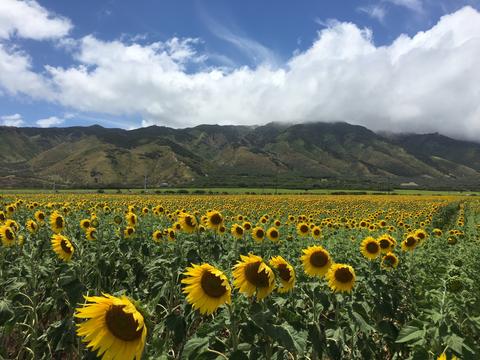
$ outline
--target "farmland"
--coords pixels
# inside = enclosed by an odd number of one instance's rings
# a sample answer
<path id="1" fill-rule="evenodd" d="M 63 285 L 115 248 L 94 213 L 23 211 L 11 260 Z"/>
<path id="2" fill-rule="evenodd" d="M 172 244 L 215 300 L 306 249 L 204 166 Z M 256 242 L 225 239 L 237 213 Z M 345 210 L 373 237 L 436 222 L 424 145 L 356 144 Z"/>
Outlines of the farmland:
<path id="1" fill-rule="evenodd" d="M 442 354 L 467 359 L 478 359 L 480 352 L 480 201 L 473 197 L 453 195 L 436 196 L 382 195 L 218 195 L 88 194 L 76 193 L 44 194 L 26 192 L 20 194 L 4 193 L 1 199 L 0 228 L 0 358 L 63 359 L 95 358 L 95 354 L 106 359 L 320 359 L 436 359 Z"/>

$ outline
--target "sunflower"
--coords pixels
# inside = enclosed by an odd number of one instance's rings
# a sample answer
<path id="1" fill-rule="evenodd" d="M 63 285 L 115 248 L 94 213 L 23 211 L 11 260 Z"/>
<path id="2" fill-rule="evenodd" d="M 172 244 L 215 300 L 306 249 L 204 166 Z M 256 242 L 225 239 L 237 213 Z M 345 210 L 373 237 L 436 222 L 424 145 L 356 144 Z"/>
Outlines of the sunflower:
<path id="1" fill-rule="evenodd" d="M 61 233 L 64 230 L 65 226 L 65 221 L 62 215 L 60 214 L 56 211 L 54 211 L 50 216 L 49 222 L 53 232 L 57 234 Z"/>
<path id="2" fill-rule="evenodd" d="M 393 253 L 392 252 L 388 252 L 382 259 L 381 266 L 386 269 L 390 269 L 395 268 L 398 266 L 399 261 L 397 256 Z"/>
<path id="3" fill-rule="evenodd" d="M 39 210 L 34 213 L 35 220 L 36 219 L 39 223 L 43 223 L 45 221 L 45 217 L 46 217 L 44 212 L 40 210 Z"/>
<path id="4" fill-rule="evenodd" d="M 447 355 L 445 352 L 443 353 L 439 356 L 438 356 L 437 360 L 448 360 Z M 458 360 L 458 358 L 454 355 L 452 355 L 451 360 Z"/>
<path id="5" fill-rule="evenodd" d="M 163 236 L 163 235 L 162 231 L 158 230 L 157 230 L 153 232 L 152 237 L 153 240 L 158 243 L 159 242 L 162 240 Z"/>
<path id="6" fill-rule="evenodd" d="M 251 229 L 252 228 L 252 224 L 251 223 L 247 221 L 246 223 L 245 221 L 242 225 L 242 227 L 245 228 L 243 229 L 247 231 Z"/>
<path id="7" fill-rule="evenodd" d="M 227 278 L 221 271 L 209 264 L 205 263 L 201 265 L 192 264 L 192 267 L 188 267 L 183 274 L 185 277 L 181 282 L 186 285 L 182 292 L 187 295 L 186 299 L 194 308 L 199 310 L 201 314 L 205 314 L 210 315 L 219 307 L 225 303 L 230 304 L 231 300 L 231 288 Z"/>
<path id="8" fill-rule="evenodd" d="M 356 278 L 354 269 L 350 266 L 345 264 L 333 264 L 330 268 L 326 276 L 328 280 L 329 287 L 335 292 L 351 292 L 352 289 L 355 283 Z"/>
<path id="9" fill-rule="evenodd" d="M 54 234 L 52 237 L 51 242 L 53 251 L 57 254 L 59 258 L 66 262 L 70 261 L 74 252 L 74 248 L 70 241 L 64 236 L 60 234 Z"/>
<path id="10" fill-rule="evenodd" d="M 3 247 L 10 247 L 14 245 L 16 239 L 16 235 L 13 229 L 6 225 L 4 225 L 0 227 L 0 236 L 2 243 Z"/>
<path id="11" fill-rule="evenodd" d="M 310 228 L 309 227 L 306 223 L 302 222 L 298 224 L 296 228 L 297 230 L 297 234 L 300 236 L 305 236 L 310 232 Z"/>
<path id="12" fill-rule="evenodd" d="M 77 325 L 77 335 L 83 338 L 83 342 L 87 343 L 87 347 L 92 349 L 92 351 L 97 351 L 97 355 L 103 359 L 109 359 L 140 360 L 143 352 L 147 334 L 147 329 L 142 315 L 131 301 L 126 296 L 116 297 L 106 294 L 102 296 L 85 297 L 86 303 L 81 307 L 77 308 L 74 317 L 81 319 L 89 319 Z"/>
<path id="13" fill-rule="evenodd" d="M 131 228 L 136 226 L 138 222 L 138 218 L 136 214 L 132 212 L 128 212 L 125 217 L 127 222 Z"/>
<path id="14" fill-rule="evenodd" d="M 86 239 L 89 240 L 96 240 L 97 238 L 97 232 L 96 228 L 92 227 L 90 227 L 86 229 Z"/>
<path id="15" fill-rule="evenodd" d="M 332 264 L 331 258 L 327 250 L 326 250 L 321 246 L 311 246 L 306 249 L 302 249 L 304 254 L 300 257 L 303 263 L 305 273 L 310 276 L 321 276 L 325 275 Z"/>
<path id="16" fill-rule="evenodd" d="M 84 219 L 80 221 L 80 226 L 83 230 L 87 230 L 91 225 L 91 223 L 90 219 Z"/>
<path id="17" fill-rule="evenodd" d="M 280 234 L 278 230 L 274 227 L 272 227 L 268 229 L 266 233 L 267 238 L 273 242 L 277 242 L 279 240 Z"/>
<path id="18" fill-rule="evenodd" d="M 26 227 L 28 231 L 32 234 L 33 234 L 38 230 L 38 226 L 36 222 L 32 220 L 28 220 L 26 224 Z"/>
<path id="19" fill-rule="evenodd" d="M 252 238 L 257 242 L 262 242 L 264 239 L 265 235 L 265 231 L 262 227 L 256 226 L 258 227 L 253 228 L 251 232 Z"/>
<path id="20" fill-rule="evenodd" d="M 223 218 L 220 212 L 216 211 L 211 211 L 207 212 L 207 218 L 206 225 L 211 229 L 216 230 L 223 222 Z"/>
<path id="21" fill-rule="evenodd" d="M 168 228 L 167 231 L 167 236 L 169 241 L 174 241 L 176 237 L 175 229 L 171 228 Z"/>
<path id="22" fill-rule="evenodd" d="M 184 231 L 188 233 L 192 233 L 197 229 L 198 225 L 197 219 L 192 215 L 185 213 L 179 217 L 179 223 L 180 223 L 183 230 Z"/>
<path id="23" fill-rule="evenodd" d="M 421 229 L 419 229 L 414 232 L 414 235 L 417 240 L 419 244 L 423 241 L 428 237 L 428 235 L 425 230 Z"/>
<path id="24" fill-rule="evenodd" d="M 243 227 L 237 224 L 233 224 L 231 228 L 231 232 L 232 236 L 238 239 L 242 238 L 244 234 L 244 230 Z"/>
<path id="25" fill-rule="evenodd" d="M 418 244 L 418 240 L 416 238 L 414 234 L 408 234 L 406 238 L 402 242 L 402 250 L 405 251 L 413 251 Z"/>
<path id="26" fill-rule="evenodd" d="M 2 211 L 0 211 L 0 222 L 4 222 L 6 220 L 6 216 L 4 212 Z"/>
<path id="27" fill-rule="evenodd" d="M 321 232 L 321 228 L 318 226 L 314 226 L 311 230 L 312 236 L 313 238 L 318 240 L 319 239 L 320 239 L 322 234 Z"/>
<path id="28" fill-rule="evenodd" d="M 124 230 L 124 237 L 127 238 L 132 237 L 135 232 L 135 228 L 131 226 L 127 226 Z"/>
<path id="29" fill-rule="evenodd" d="M 9 227 L 15 232 L 19 230 L 19 224 L 15 221 L 11 219 L 7 219 L 4 223 L 4 225 Z"/>
<path id="30" fill-rule="evenodd" d="M 373 260 L 377 258 L 380 254 L 381 250 L 379 243 L 375 238 L 371 237 L 366 237 L 362 242 L 360 248 L 361 253 L 367 258 L 371 260 Z"/>
<path id="31" fill-rule="evenodd" d="M 241 261 L 236 262 L 238 263 L 233 267 L 234 285 L 240 292 L 250 297 L 256 293 L 257 300 L 261 300 L 270 294 L 273 290 L 275 285 L 274 286 L 275 275 L 269 266 L 264 263 L 262 258 L 253 254 L 249 254 L 248 256 L 241 255 Z"/>
<path id="32" fill-rule="evenodd" d="M 269 263 L 277 272 L 280 280 L 281 286 L 276 289 L 280 293 L 284 293 L 288 292 L 292 290 L 295 284 L 295 270 L 284 258 L 280 256 L 276 256 L 271 259 Z"/>
<path id="33" fill-rule="evenodd" d="M 380 247 L 382 253 L 386 253 L 390 251 L 394 246 L 395 245 L 395 241 L 390 235 L 386 234 L 381 236 L 377 239 L 377 240 Z"/>

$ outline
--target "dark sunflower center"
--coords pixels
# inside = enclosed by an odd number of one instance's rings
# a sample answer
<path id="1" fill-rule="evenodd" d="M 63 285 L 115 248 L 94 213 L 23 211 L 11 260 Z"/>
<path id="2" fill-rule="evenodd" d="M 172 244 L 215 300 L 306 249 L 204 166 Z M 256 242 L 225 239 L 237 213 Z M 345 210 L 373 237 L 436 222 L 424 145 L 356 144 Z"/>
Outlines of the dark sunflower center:
<path id="1" fill-rule="evenodd" d="M 162 238 L 162 234 L 159 232 L 157 232 L 155 237 L 156 237 L 157 240 L 160 240 Z"/>
<path id="2" fill-rule="evenodd" d="M 340 282 L 343 283 L 348 283 L 352 281 L 353 279 L 353 275 L 349 269 L 347 268 L 340 268 L 335 271 L 335 279 Z"/>
<path id="3" fill-rule="evenodd" d="M 213 274 L 209 271 L 205 271 L 202 276 L 201 281 L 201 286 L 203 290 L 207 295 L 211 297 L 218 298 L 222 296 L 226 293 L 227 289 L 223 284 L 223 280 Z"/>
<path id="4" fill-rule="evenodd" d="M 270 236 L 273 238 L 277 238 L 279 236 L 278 231 L 274 230 L 273 229 L 270 233 Z"/>
<path id="5" fill-rule="evenodd" d="M 320 234 L 320 230 L 316 229 L 314 231 L 314 235 L 317 236 Z"/>
<path id="6" fill-rule="evenodd" d="M 185 219 L 185 224 L 189 227 L 195 227 L 195 225 L 193 221 L 193 218 L 190 216 L 186 216 Z"/>
<path id="7" fill-rule="evenodd" d="M 238 235 L 243 235 L 243 229 L 240 227 L 236 227 L 235 230 Z"/>
<path id="8" fill-rule="evenodd" d="M 58 216 L 55 220 L 55 224 L 57 228 L 62 228 L 64 223 L 63 220 L 63 218 L 59 216 L 59 218 Z"/>
<path id="9" fill-rule="evenodd" d="M 366 249 L 368 253 L 373 254 L 377 253 L 379 249 L 379 245 L 375 242 L 370 242 L 366 245 Z"/>
<path id="10" fill-rule="evenodd" d="M 291 279 L 291 276 L 290 271 L 287 266 L 286 264 L 280 264 L 277 269 L 278 269 L 278 272 L 281 279 L 287 282 Z"/>
<path id="11" fill-rule="evenodd" d="M 83 225 L 84 225 L 85 229 L 86 228 L 90 227 L 90 222 L 89 221 L 85 221 Z"/>
<path id="12" fill-rule="evenodd" d="M 386 249 L 390 247 L 390 241 L 386 239 L 381 239 L 379 242 L 380 246 L 382 249 Z"/>
<path id="13" fill-rule="evenodd" d="M 96 231 L 94 230 L 93 229 L 90 233 L 90 237 L 95 238 L 96 238 Z"/>
<path id="14" fill-rule="evenodd" d="M 421 232 L 417 234 L 417 237 L 420 239 L 424 239 L 425 238 L 425 234 Z"/>
<path id="15" fill-rule="evenodd" d="M 109 330 L 115 337 L 124 341 L 132 341 L 136 340 L 140 338 L 142 334 L 142 329 L 137 330 L 138 322 L 134 318 L 132 314 L 128 314 L 123 311 L 124 305 L 111 305 L 107 312 L 105 317 L 106 323 Z"/>
<path id="16" fill-rule="evenodd" d="M 300 231 L 303 233 L 309 232 L 308 231 L 309 229 L 307 225 L 303 225 L 300 227 Z"/>
<path id="17" fill-rule="evenodd" d="M 261 262 L 254 262 L 256 263 L 251 263 L 247 265 L 245 271 L 245 275 L 248 281 L 256 287 L 259 288 L 264 288 L 269 286 L 269 279 L 267 274 L 264 269 L 260 272 L 258 272 L 258 270 L 261 264 Z"/>
<path id="18" fill-rule="evenodd" d="M 260 229 L 259 228 L 256 232 L 256 236 L 259 238 L 263 238 L 264 236 L 264 231 Z"/>
<path id="19" fill-rule="evenodd" d="M 0 214 L 0 221 L 4 221 L 5 219 L 5 215 L 4 214 Z"/>
<path id="20" fill-rule="evenodd" d="M 416 241 L 414 237 L 409 237 L 407 238 L 405 243 L 407 247 L 411 247 L 415 245 L 416 243 Z"/>
<path id="21" fill-rule="evenodd" d="M 133 232 L 133 228 L 128 228 L 127 231 L 130 236 Z"/>
<path id="22" fill-rule="evenodd" d="M 311 254 L 310 259 L 310 263 L 312 266 L 320 268 L 325 266 L 326 265 L 327 265 L 329 259 L 327 254 L 321 251 L 318 251 Z"/>
<path id="23" fill-rule="evenodd" d="M 388 255 L 386 256 L 385 256 L 384 260 L 385 264 L 389 266 L 393 266 L 396 262 L 396 258 L 394 256 Z"/>
<path id="24" fill-rule="evenodd" d="M 245 224 L 244 226 L 246 230 L 249 230 L 251 228 L 250 224 Z"/>
<path id="25" fill-rule="evenodd" d="M 72 253 L 71 247 L 69 245 L 65 239 L 62 239 L 60 243 L 60 245 L 63 251 L 68 254 Z"/>
<path id="26" fill-rule="evenodd" d="M 9 241 L 13 241 L 14 240 L 14 236 L 12 231 L 10 229 L 6 229 L 5 232 L 5 236 Z"/>
<path id="27" fill-rule="evenodd" d="M 210 222 L 214 225 L 219 225 L 222 221 L 222 216 L 221 218 L 220 214 L 216 213 L 214 214 L 210 217 Z"/>

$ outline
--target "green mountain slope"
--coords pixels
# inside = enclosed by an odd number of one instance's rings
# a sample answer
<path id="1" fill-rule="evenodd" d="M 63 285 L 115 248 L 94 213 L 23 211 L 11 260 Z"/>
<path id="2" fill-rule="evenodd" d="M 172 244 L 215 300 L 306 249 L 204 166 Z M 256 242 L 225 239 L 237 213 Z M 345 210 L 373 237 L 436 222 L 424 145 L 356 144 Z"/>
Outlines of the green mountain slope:
<path id="1" fill-rule="evenodd" d="M 381 136 L 363 127 L 340 123 L 315 123 L 290 125 L 272 123 L 257 127 L 204 125 L 185 129 L 176 129 L 155 126 L 133 130 L 109 129 L 98 126 L 44 129 L 0 127 L 0 187 L 49 187 L 53 183 L 68 187 L 141 187 L 146 177 L 149 187 L 168 186 L 280 186 L 303 187 L 363 187 L 400 186 L 405 183 L 415 183 L 423 187 L 448 188 L 475 188 L 480 186 L 480 144 L 451 139 L 437 134 Z"/>

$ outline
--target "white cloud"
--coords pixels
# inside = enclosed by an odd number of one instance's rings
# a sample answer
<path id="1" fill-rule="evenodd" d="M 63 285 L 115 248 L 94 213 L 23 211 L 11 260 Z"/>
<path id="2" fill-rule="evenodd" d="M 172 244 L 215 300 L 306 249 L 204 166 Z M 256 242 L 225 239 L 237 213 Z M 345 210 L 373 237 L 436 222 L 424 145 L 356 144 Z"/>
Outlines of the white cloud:
<path id="1" fill-rule="evenodd" d="M 296 53 L 281 67 L 263 60 L 256 68 L 245 67 L 224 68 L 212 67 L 188 72 L 188 64 L 206 60 L 195 50 L 196 40 L 180 39 L 143 45 L 118 41 L 102 41 L 90 35 L 77 41 L 74 54 L 77 64 L 69 67 L 47 67 L 47 74 L 40 75 L 32 73 L 27 64 L 19 69 L 29 71 L 55 102 L 75 111 L 143 119 L 143 125 L 155 124 L 180 127 L 202 124 L 261 124 L 272 121 L 295 122 L 322 121 L 343 121 L 366 126 L 374 130 L 440 132 L 448 135 L 478 139 L 480 135 L 480 70 L 476 61 L 480 56 L 480 13 L 469 6 L 450 15 L 445 16 L 433 27 L 412 37 L 402 35 L 388 46 L 375 46 L 371 30 L 362 29 L 351 23 L 329 22 L 308 50 Z M 30 92 L 25 83 L 19 91 Z M 3 73 L 0 68 L 0 84 L 4 82 L 2 78 Z M 35 86 L 31 91 L 39 96 Z"/>
<path id="2" fill-rule="evenodd" d="M 57 125 L 61 125 L 64 121 L 65 120 L 54 116 L 48 118 L 37 120 L 36 123 L 39 127 L 46 128 L 48 128 Z"/>
<path id="3" fill-rule="evenodd" d="M 396 4 L 394 5 L 405 7 L 413 11 L 418 12 L 423 12 L 424 10 L 422 0 L 383 0 L 394 4 Z"/>
<path id="4" fill-rule="evenodd" d="M 9 126 L 18 127 L 22 125 L 23 125 L 24 122 L 21 115 L 17 113 L 18 114 L 0 116 L 0 122 L 2 126 Z"/>
<path id="5" fill-rule="evenodd" d="M 358 11 L 365 13 L 372 18 L 377 20 L 381 23 L 384 23 L 385 18 L 387 14 L 387 10 L 386 9 L 383 5 L 379 4 L 375 4 L 375 5 L 362 6 L 358 8 Z"/>
<path id="6" fill-rule="evenodd" d="M 8 49 L 0 43 L 0 90 L 4 89 L 6 93 L 13 95 L 20 94 L 18 93 L 26 94 L 34 98 L 52 99 L 52 93 L 47 80 L 42 75 L 37 73 L 32 70 L 32 65 L 29 56 L 22 52 L 14 49 Z"/>
<path id="7" fill-rule="evenodd" d="M 72 26 L 70 21 L 65 18 L 53 15 L 35 1 L 31 0 L 20 1 L 18 0 L 0 0 L 0 38 L 6 39 L 14 35 L 25 38 L 40 40 L 58 38 L 62 37 L 68 34 Z"/>

